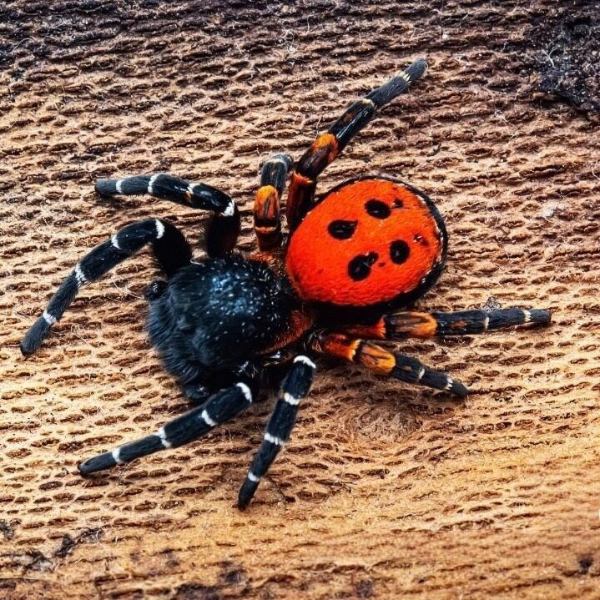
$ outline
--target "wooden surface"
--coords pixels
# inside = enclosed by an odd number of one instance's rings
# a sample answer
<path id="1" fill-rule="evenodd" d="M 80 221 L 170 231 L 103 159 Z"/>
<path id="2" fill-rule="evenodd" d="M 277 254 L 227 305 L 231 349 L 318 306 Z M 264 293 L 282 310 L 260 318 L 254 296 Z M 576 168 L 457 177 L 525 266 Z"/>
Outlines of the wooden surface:
<path id="1" fill-rule="evenodd" d="M 136 599 L 323 598 L 600 598 L 600 466 L 600 302 L 598 298 L 600 142 L 592 117 L 540 90 L 540 71 L 552 40 L 531 38 L 555 2 L 333 2 L 183 3 L 86 1 L 53 3 L 9 0 L 0 7 L 0 247 L 2 279 L 0 290 L 0 597 L 9 599 L 102 598 Z M 99 200 L 92 191 L 95 177 L 166 171 L 224 188 L 244 207 L 243 249 L 253 247 L 249 213 L 260 163 L 274 152 L 290 151 L 295 157 L 352 101 L 421 55 L 430 61 L 430 72 L 414 91 L 388 107 L 325 173 L 321 192 L 351 176 L 370 173 L 399 176 L 429 193 L 445 215 L 451 239 L 448 270 L 420 307 L 445 310 L 487 306 L 550 307 L 556 312 L 553 326 L 438 342 L 406 342 L 402 349 L 466 382 L 474 393 L 464 402 L 453 402 L 443 394 L 377 379 L 354 367 L 322 363 L 313 393 L 303 406 L 291 445 L 279 458 L 248 512 L 240 513 L 232 504 L 259 440 L 273 397 L 197 444 L 160 454 L 88 481 L 77 476 L 77 461 L 152 430 L 187 407 L 174 382 L 163 372 L 144 335 L 144 287 L 156 274 L 146 251 L 82 293 L 41 351 L 25 361 L 17 350 L 19 340 L 78 257 L 125 223 L 148 216 L 168 217 L 198 242 L 203 214 L 147 198 Z"/>

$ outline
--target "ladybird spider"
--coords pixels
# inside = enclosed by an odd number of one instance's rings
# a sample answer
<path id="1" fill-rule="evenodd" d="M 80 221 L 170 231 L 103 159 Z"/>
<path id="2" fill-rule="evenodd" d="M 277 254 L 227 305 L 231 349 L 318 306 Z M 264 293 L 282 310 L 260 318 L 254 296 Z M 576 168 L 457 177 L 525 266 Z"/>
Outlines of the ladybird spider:
<path id="1" fill-rule="evenodd" d="M 95 188 L 101 195 L 148 195 L 216 213 L 207 226 L 205 247 L 208 257 L 198 262 L 192 260 L 192 250 L 178 229 L 162 219 L 143 220 L 127 226 L 87 254 L 67 277 L 21 343 L 25 355 L 35 352 L 84 284 L 94 281 L 149 243 L 168 280 L 153 283 L 145 293 L 150 305 L 148 325 L 149 339 L 158 350 L 166 369 L 179 380 L 184 393 L 197 406 L 152 434 L 80 463 L 78 469 L 84 475 L 122 464 L 166 448 L 177 447 L 197 439 L 250 406 L 271 367 L 284 364 L 287 371 L 262 441 L 238 495 L 238 507 L 245 508 L 283 445 L 289 440 L 301 399 L 308 394 L 316 367 L 309 356 L 324 354 L 357 363 L 378 374 L 448 392 L 463 398 L 467 387 L 444 374 L 428 368 L 415 359 L 366 341 L 472 334 L 515 325 L 549 323 L 550 311 L 517 309 L 426 313 L 403 310 L 433 286 L 445 266 L 448 238 L 442 217 L 427 195 L 401 181 L 374 176 L 349 180 L 317 199 L 314 195 L 318 176 L 382 107 L 404 92 L 426 72 L 427 63 L 419 59 L 400 74 L 355 103 L 317 139 L 294 166 L 288 155 L 276 155 L 264 164 L 254 206 L 254 227 L 260 251 L 244 256 L 233 251 L 240 229 L 240 216 L 234 201 L 226 194 L 203 183 L 192 184 L 167 174 L 98 180 Z M 289 237 L 283 236 L 280 218 L 280 199 L 290 170 L 291 180 L 286 211 Z"/>

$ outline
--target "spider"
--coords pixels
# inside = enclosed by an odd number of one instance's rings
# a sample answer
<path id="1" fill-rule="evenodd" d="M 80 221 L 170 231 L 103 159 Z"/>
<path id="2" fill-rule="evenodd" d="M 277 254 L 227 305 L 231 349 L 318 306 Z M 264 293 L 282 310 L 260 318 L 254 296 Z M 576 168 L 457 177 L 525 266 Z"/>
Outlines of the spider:
<path id="1" fill-rule="evenodd" d="M 517 325 L 550 323 L 550 311 L 531 309 L 477 310 L 426 313 L 406 309 L 432 287 L 445 267 L 448 239 L 444 221 L 433 202 L 421 191 L 397 179 L 368 176 L 348 180 L 318 198 L 314 195 L 318 176 L 374 116 L 378 110 L 404 92 L 426 73 L 427 63 L 422 58 L 351 106 L 311 146 L 294 166 L 291 157 L 280 153 L 264 163 L 254 205 L 254 224 L 259 250 L 248 255 L 233 252 L 240 229 L 240 214 L 231 196 L 203 183 L 191 183 L 167 174 L 98 180 L 95 187 L 99 195 L 148 195 L 214 213 L 208 223 L 204 242 L 207 258 L 194 262 L 190 246 L 177 228 L 160 218 L 140 221 L 126 226 L 82 258 L 51 299 L 47 307 L 24 337 L 20 347 L 25 356 L 35 352 L 82 288 L 149 243 L 167 279 L 151 283 L 145 295 L 149 302 L 148 333 L 167 371 L 175 377 L 195 407 L 166 424 L 154 433 L 78 464 L 81 475 L 112 468 L 157 451 L 190 443 L 249 407 L 275 367 L 280 367 L 279 394 L 264 434 L 264 438 L 239 491 L 238 506 L 245 509 L 277 455 L 290 438 L 301 400 L 308 394 L 315 372 L 314 356 L 327 355 L 364 366 L 375 373 L 464 397 L 468 392 L 464 385 L 408 356 L 384 348 L 370 340 L 398 341 L 409 337 L 425 338 L 471 334 Z M 289 235 L 282 233 L 280 202 L 289 173 L 291 177 L 286 212 Z"/>

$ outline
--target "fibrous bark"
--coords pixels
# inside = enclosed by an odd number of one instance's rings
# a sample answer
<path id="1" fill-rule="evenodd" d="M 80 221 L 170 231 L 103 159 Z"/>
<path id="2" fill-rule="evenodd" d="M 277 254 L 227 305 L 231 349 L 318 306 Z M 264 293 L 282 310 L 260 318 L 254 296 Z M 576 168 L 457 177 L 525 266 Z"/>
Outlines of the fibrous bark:
<path id="1" fill-rule="evenodd" d="M 549 43 L 569 38 L 554 20 L 554 1 L 298 2 L 36 2 L 13 0 L 0 7 L 0 231 L 1 237 L 0 346 L 0 595 L 4 598 L 425 598 L 597 598 L 599 565 L 598 540 L 600 303 L 598 299 L 600 144 L 594 120 L 595 74 L 572 78 L 567 47 L 551 53 Z M 405 342 L 401 350 L 466 382 L 474 393 L 464 402 L 454 402 L 445 395 L 376 378 L 355 367 L 321 362 L 314 390 L 302 407 L 295 434 L 245 514 L 233 508 L 237 489 L 260 441 L 273 396 L 199 443 L 154 456 L 88 481 L 76 474 L 77 461 L 149 432 L 188 407 L 174 382 L 164 373 L 144 334 L 144 287 L 157 276 L 146 251 L 83 291 L 41 351 L 25 361 L 17 343 L 77 259 L 127 222 L 156 216 L 171 220 L 197 244 L 205 215 L 149 198 L 98 199 L 92 191 L 95 178 L 164 171 L 218 186 L 235 196 L 244 211 L 243 249 L 253 248 L 250 212 L 260 163 L 275 152 L 288 151 L 296 157 L 346 106 L 421 55 L 431 63 L 426 77 L 376 119 L 326 172 L 320 183 L 321 192 L 349 177 L 370 173 L 398 176 L 427 192 L 445 215 L 450 237 L 449 265 L 440 282 L 418 307 L 434 311 L 486 307 L 551 307 L 555 322 L 546 329 L 498 332 L 464 339 Z M 582 103 L 546 85 L 545 51 L 572 81 L 584 81 L 586 94 Z M 578 3 L 573 10 L 592 14 L 597 2 Z"/>

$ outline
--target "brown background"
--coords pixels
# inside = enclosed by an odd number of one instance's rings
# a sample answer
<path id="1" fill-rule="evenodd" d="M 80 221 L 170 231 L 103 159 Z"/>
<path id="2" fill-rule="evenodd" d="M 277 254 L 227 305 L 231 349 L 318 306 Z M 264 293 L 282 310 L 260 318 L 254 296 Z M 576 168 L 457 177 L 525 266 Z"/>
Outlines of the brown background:
<path id="1" fill-rule="evenodd" d="M 590 116 L 540 90 L 540 66 L 553 63 L 552 39 L 534 36 L 554 2 L 372 2 L 245 3 L 55 2 L 5 1 L 0 11 L 0 221 L 2 270 L 0 350 L 0 598 L 171 598 L 220 600 L 230 598 L 599 598 L 600 361 L 598 293 L 600 144 Z M 451 243 L 448 268 L 437 287 L 419 305 L 429 309 L 511 306 L 552 307 L 556 320 L 550 328 L 504 332 L 442 342 L 406 342 L 403 349 L 465 381 L 474 392 L 465 402 L 450 402 L 447 395 L 375 378 L 355 367 L 322 364 L 312 395 L 304 404 L 291 446 L 278 460 L 246 514 L 233 507 L 239 485 L 259 441 L 271 402 L 265 401 L 203 441 L 85 481 L 76 474 L 76 461 L 152 430 L 187 407 L 174 382 L 163 372 L 145 337 L 143 288 L 156 274 L 146 250 L 82 293 L 38 355 L 24 361 L 17 344 L 62 278 L 84 252 L 129 221 L 152 216 L 168 217 L 197 242 L 204 215 L 146 197 L 100 201 L 92 191 L 95 177 L 166 171 L 219 186 L 235 195 L 244 212 L 243 249 L 253 248 L 249 215 L 259 164 L 274 152 L 288 150 L 296 157 L 348 104 L 421 55 L 431 62 L 427 77 L 374 121 L 321 179 L 322 191 L 351 176 L 370 173 L 400 176 L 431 194 L 446 217 Z"/>

